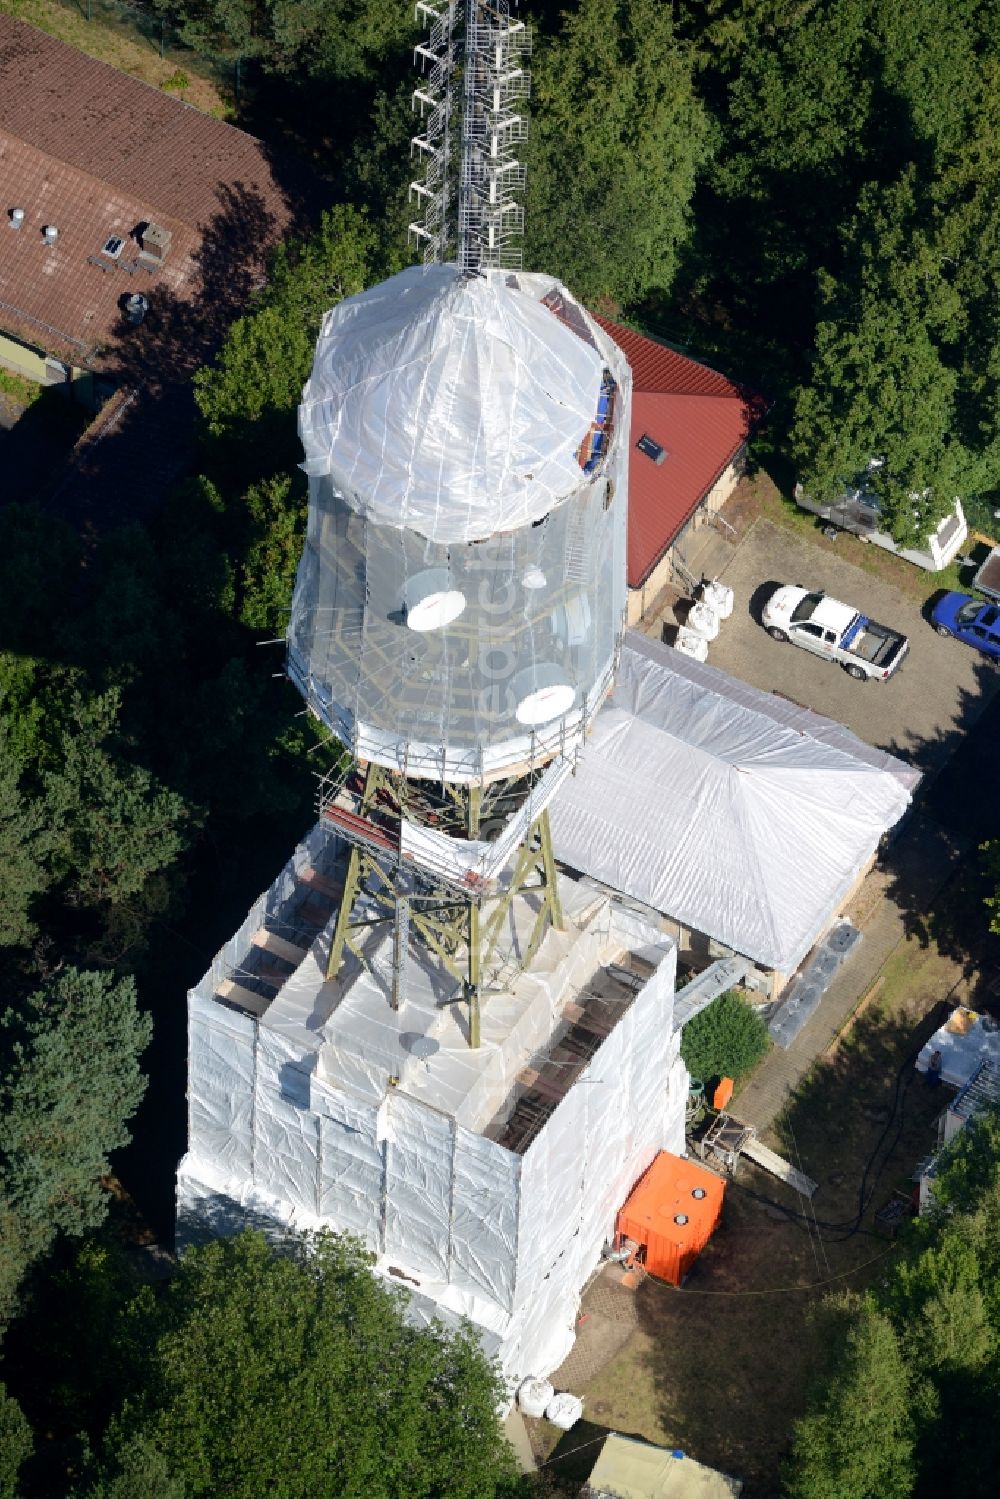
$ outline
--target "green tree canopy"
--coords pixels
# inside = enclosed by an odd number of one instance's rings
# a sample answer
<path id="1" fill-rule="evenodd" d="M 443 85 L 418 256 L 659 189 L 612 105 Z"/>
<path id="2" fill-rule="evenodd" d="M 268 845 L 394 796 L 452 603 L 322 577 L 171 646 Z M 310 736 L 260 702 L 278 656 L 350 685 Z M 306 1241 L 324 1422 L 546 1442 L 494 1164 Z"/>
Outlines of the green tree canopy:
<path id="1" fill-rule="evenodd" d="M 30 1427 L 16 1401 L 8 1393 L 4 1384 L 0 1382 L 0 1499 L 17 1499 L 19 1491 L 18 1475 L 22 1466 L 33 1450 L 33 1440 Z"/>
<path id="2" fill-rule="evenodd" d="M 137 1010 L 134 982 L 103 973 L 67 969 L 0 1016 L 0 1325 L 10 1314 L 16 1289 L 27 1267 L 47 1250 L 59 1232 L 75 1236 L 102 1221 L 108 1198 L 102 1182 L 110 1170 L 108 1156 L 130 1140 L 127 1123 L 140 1103 L 146 1085 L 138 1062 L 152 1035 L 149 1019 Z"/>
<path id="3" fill-rule="evenodd" d="M 33 900 L 49 883 L 46 858 L 50 845 L 50 833 L 44 806 L 25 798 L 20 790 L 21 766 L 10 748 L 11 731 L 0 702 L 0 867 L 3 873 L 0 883 L 0 947 L 24 943 L 30 939 L 36 929 L 31 914 Z"/>
<path id="4" fill-rule="evenodd" d="M 894 1328 L 870 1298 L 853 1298 L 841 1302 L 841 1321 L 833 1343 L 836 1353 L 819 1407 L 796 1424 L 792 1460 L 786 1482 L 787 1499 L 904 1499 L 912 1493 L 915 1469 L 914 1452 L 916 1429 L 911 1407 L 912 1377 L 904 1360 Z"/>
<path id="5" fill-rule="evenodd" d="M 691 1075 L 704 1081 L 724 1076 L 738 1080 L 752 1070 L 767 1052 L 770 1044 L 766 1024 L 753 1008 L 733 990 L 719 996 L 685 1025 L 682 1032 L 681 1055 Z"/>
<path id="6" fill-rule="evenodd" d="M 1000 1384 L 1000 1111 L 992 1108 L 971 1121 L 944 1152 L 934 1179 L 930 1210 L 907 1227 L 896 1256 L 875 1288 L 864 1299 L 847 1298 L 833 1302 L 828 1362 L 819 1377 L 807 1414 L 796 1426 L 785 1482 L 789 1499 L 873 1499 L 879 1495 L 912 1495 L 925 1499 L 951 1493 L 984 1499 L 995 1492 L 1000 1443 L 994 1416 Z"/>
<path id="7" fill-rule="evenodd" d="M 841 282 L 826 281 L 824 320 L 818 325 L 816 355 L 810 380 L 797 394 L 792 444 L 804 485 L 819 498 L 833 499 L 843 492 L 845 481 L 863 470 L 873 457 L 883 461 L 870 478 L 889 528 L 899 542 L 919 542 L 948 509 L 955 494 L 967 488 L 972 462 L 955 438 L 956 373 L 947 361 L 946 348 L 957 338 L 962 325 L 961 303 L 947 275 L 939 248 L 923 226 L 914 173 L 910 171 L 889 191 L 873 187 L 865 193 L 851 231 L 848 267 Z"/>
<path id="8" fill-rule="evenodd" d="M 584 0 L 564 14 L 561 33 L 537 47 L 532 59 L 532 104 L 528 148 L 526 255 L 529 267 L 558 275 L 580 298 L 627 303 L 653 289 L 670 287 L 688 228 L 688 210 L 697 171 L 709 152 L 709 125 L 695 90 L 691 51 L 675 34 L 671 8 L 653 0 Z"/>
<path id="9" fill-rule="evenodd" d="M 232 325 L 216 361 L 195 375 L 196 399 L 209 443 L 204 449 L 212 464 L 212 478 L 240 489 L 267 476 L 291 474 L 301 458 L 294 415 L 311 366 L 322 315 L 344 297 L 359 292 L 366 282 L 375 237 L 363 216 L 354 209 L 339 207 L 323 215 L 321 231 L 311 239 L 278 247 L 267 284 L 251 311 Z"/>
<path id="10" fill-rule="evenodd" d="M 184 1483 L 184 1494 L 309 1499 L 334 1492 L 343 1499 L 483 1499 L 517 1492 L 517 1468 L 496 1417 L 501 1384 L 470 1332 L 410 1326 L 402 1316 L 403 1298 L 370 1275 L 367 1256 L 351 1241 L 330 1236 L 276 1256 L 260 1234 L 246 1232 L 236 1238 L 188 1250 L 160 1300 L 146 1291 L 129 1313 L 126 1335 L 143 1354 L 141 1389 L 127 1402 L 108 1439 L 110 1455 L 134 1449 L 160 1454 L 167 1472 Z"/>

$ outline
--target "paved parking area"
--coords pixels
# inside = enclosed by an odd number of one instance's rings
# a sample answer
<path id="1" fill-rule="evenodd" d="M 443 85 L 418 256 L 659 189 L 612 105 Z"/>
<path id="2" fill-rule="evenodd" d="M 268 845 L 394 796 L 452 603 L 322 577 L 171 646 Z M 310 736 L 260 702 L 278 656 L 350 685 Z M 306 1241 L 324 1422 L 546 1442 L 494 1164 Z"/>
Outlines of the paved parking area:
<path id="1" fill-rule="evenodd" d="M 735 610 L 709 649 L 708 662 L 760 688 L 781 693 L 848 726 L 865 741 L 889 751 L 927 771 L 939 767 L 1000 686 L 1000 670 L 971 648 L 936 634 L 915 600 L 851 564 L 848 558 L 856 539 L 844 535 L 842 554 L 812 545 L 807 539 L 759 518 L 739 544 L 717 552 L 714 569 L 735 592 Z M 910 637 L 910 653 L 898 672 L 886 682 L 856 682 L 840 668 L 794 646 L 773 641 L 758 623 L 760 606 L 772 588 L 784 582 L 824 591 Z M 667 614 L 665 638 L 670 641 L 673 618 Z"/>

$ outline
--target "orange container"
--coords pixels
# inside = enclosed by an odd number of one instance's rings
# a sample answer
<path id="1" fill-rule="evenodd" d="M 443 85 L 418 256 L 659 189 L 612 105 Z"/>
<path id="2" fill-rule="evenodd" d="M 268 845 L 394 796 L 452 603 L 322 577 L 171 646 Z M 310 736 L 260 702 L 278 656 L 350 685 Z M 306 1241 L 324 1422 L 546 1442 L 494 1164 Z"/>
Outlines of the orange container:
<path id="1" fill-rule="evenodd" d="M 717 1226 L 721 1213 L 724 1190 L 724 1182 L 700 1164 L 662 1151 L 636 1186 L 618 1215 L 616 1230 L 618 1241 L 629 1237 L 644 1249 L 643 1262 L 648 1273 L 679 1286 Z"/>
<path id="2" fill-rule="evenodd" d="M 732 1098 L 734 1089 L 734 1079 L 725 1076 L 720 1078 L 713 1094 L 712 1105 L 715 1110 L 719 1111 L 724 1110 Z"/>

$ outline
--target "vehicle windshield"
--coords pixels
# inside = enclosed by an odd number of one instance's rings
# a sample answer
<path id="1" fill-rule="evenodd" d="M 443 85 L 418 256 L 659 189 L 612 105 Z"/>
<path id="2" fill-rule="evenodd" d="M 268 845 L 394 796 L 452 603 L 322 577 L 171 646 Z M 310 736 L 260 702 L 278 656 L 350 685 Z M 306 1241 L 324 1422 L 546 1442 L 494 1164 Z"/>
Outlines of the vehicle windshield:
<path id="1" fill-rule="evenodd" d="M 810 593 L 805 595 L 796 606 L 791 615 L 791 621 L 798 623 L 811 618 L 822 597 L 820 593 Z"/>
<path id="2" fill-rule="evenodd" d="M 982 604 L 974 600 L 971 600 L 957 611 L 956 620 L 960 625 L 965 626 L 975 622 L 979 613 L 982 608 Z"/>

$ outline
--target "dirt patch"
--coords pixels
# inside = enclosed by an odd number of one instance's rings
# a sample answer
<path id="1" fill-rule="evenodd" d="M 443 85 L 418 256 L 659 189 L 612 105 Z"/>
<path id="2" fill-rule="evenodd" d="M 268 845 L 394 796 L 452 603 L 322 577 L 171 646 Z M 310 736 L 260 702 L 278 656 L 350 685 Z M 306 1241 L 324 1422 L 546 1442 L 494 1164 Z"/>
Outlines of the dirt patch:
<path id="1" fill-rule="evenodd" d="M 778 1471 L 793 1422 L 802 1411 L 809 1379 L 823 1351 L 823 1330 L 815 1315 L 825 1294 L 838 1288 L 861 1288 L 883 1273 L 893 1240 L 874 1225 L 875 1213 L 899 1192 L 910 1194 L 912 1167 L 933 1148 L 943 1097 L 912 1071 L 914 1052 L 939 1021 L 943 1000 L 960 977 L 960 966 L 933 947 L 911 940 L 886 965 L 881 989 L 832 1056 L 815 1064 L 768 1138 L 821 1185 L 810 1205 L 758 1169 L 744 1165 L 727 1191 L 722 1224 L 681 1291 L 648 1278 L 634 1291 L 629 1312 L 623 1311 L 611 1266 L 591 1285 L 584 1299 L 581 1343 L 591 1322 L 603 1337 L 605 1321 L 615 1318 L 628 1341 L 587 1378 L 564 1383 L 584 1397 L 587 1420 L 689 1451 L 696 1458 L 745 1480 L 744 1499 L 767 1499 L 780 1493 Z M 544 1422 L 532 1423 L 532 1439 L 540 1461 L 552 1456 L 559 1434 Z M 570 1355 L 556 1382 L 574 1371 Z M 862 1190 L 866 1212 L 857 1217 Z M 561 1473 L 558 1458 L 547 1471 Z"/>
<path id="2" fill-rule="evenodd" d="M 761 513 L 772 492 L 777 495 L 777 489 L 770 477 L 761 471 L 756 474 L 742 477 L 722 508 L 722 517 L 736 533 L 736 540 L 744 536 Z"/>

